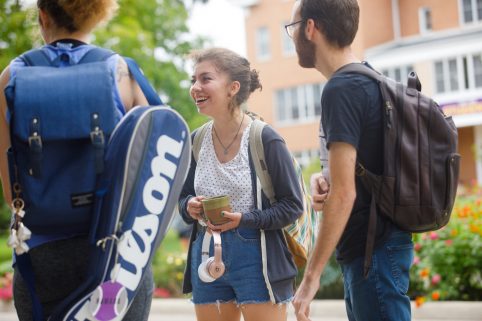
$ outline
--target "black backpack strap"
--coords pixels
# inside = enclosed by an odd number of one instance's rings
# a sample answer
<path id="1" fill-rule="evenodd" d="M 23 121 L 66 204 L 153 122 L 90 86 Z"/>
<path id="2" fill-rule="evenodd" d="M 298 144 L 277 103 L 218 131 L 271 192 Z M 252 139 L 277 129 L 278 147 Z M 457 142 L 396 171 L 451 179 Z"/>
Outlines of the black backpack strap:
<path id="1" fill-rule="evenodd" d="M 381 176 L 376 175 L 367 170 L 362 166 L 357 159 L 356 170 L 356 176 L 358 176 L 367 190 L 371 193 L 371 198 L 367 231 L 367 238 L 365 250 L 364 267 L 364 277 L 367 279 L 371 264 L 375 242 L 376 232 L 377 218 L 377 202 L 376 204 L 377 197 L 382 187 L 381 180 Z"/>
<path id="2" fill-rule="evenodd" d="M 364 62 L 360 63 L 352 63 L 345 65 L 336 71 L 337 75 L 339 73 L 347 73 L 349 72 L 361 74 L 374 79 L 380 82 L 382 81 L 383 75 L 377 71 L 372 68 L 368 63 Z"/>

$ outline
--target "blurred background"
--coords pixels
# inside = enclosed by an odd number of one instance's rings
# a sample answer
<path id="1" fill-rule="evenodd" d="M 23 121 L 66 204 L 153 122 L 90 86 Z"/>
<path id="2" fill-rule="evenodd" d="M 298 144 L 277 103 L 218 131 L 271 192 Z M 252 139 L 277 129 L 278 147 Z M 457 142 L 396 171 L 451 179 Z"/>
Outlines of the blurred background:
<path id="1" fill-rule="evenodd" d="M 447 114 L 453 117 L 459 132 L 459 151 L 462 156 L 459 192 L 449 225 L 439 231 L 414 235 L 415 257 L 411 271 L 410 295 L 418 306 L 429 300 L 459 300 L 478 301 L 482 299 L 482 117 L 482 0 L 358 0 L 361 11 L 359 31 L 353 46 L 357 55 L 385 74 L 404 83 L 410 71 L 416 71 L 422 83 L 423 92 L 433 97 Z M 227 47 L 247 57 L 260 74 L 263 90 L 252 95 L 248 108 L 259 114 L 282 134 L 292 152 L 303 167 L 305 180 L 320 168 L 318 131 L 321 112 L 320 97 L 326 80 L 316 71 L 299 68 L 292 40 L 286 34 L 284 27 L 290 20 L 293 0 L 119 0 L 120 8 L 116 17 L 106 26 L 96 31 L 93 43 L 116 51 L 137 61 L 163 100 L 181 113 L 193 130 L 206 121 L 197 111 L 189 96 L 191 66 L 185 57 L 192 49 L 214 46 Z M 14 57 L 31 48 L 43 44 L 38 32 L 35 1 L 0 0 L 0 69 L 5 68 Z M 181 286 L 187 251 L 186 238 L 190 230 L 176 217 L 154 260 L 155 297 L 182 297 Z M 8 208 L 0 195 L 0 300 L 11 301 L 11 251 L 6 246 L 10 216 Z M 317 298 L 341 299 L 343 294 L 341 273 L 333 258 L 322 278 Z"/>

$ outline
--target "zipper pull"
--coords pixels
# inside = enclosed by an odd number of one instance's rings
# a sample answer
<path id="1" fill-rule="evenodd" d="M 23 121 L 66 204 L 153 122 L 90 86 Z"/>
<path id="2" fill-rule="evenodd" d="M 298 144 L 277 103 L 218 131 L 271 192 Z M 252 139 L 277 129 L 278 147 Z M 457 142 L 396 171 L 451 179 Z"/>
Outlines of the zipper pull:
<path id="1" fill-rule="evenodd" d="M 393 120 L 392 117 L 392 110 L 393 108 L 390 101 L 388 100 L 386 101 L 385 102 L 385 109 L 387 122 L 387 126 L 390 130 L 391 129 Z"/>

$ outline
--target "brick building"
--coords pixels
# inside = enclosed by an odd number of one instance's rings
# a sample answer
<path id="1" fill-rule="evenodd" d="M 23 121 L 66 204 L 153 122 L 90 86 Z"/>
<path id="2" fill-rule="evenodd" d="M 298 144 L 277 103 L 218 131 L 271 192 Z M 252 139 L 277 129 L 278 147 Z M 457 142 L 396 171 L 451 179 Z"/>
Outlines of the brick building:
<path id="1" fill-rule="evenodd" d="M 353 45 L 354 50 L 358 57 L 368 61 L 377 69 L 398 80 L 405 81 L 409 71 L 414 70 L 419 74 L 424 93 L 433 97 L 444 109 L 445 113 L 453 116 L 459 131 L 459 150 L 462 155 L 460 181 L 465 184 L 476 180 L 482 185 L 482 0 L 358 0 L 361 9 L 359 31 Z M 253 95 L 250 101 L 250 109 L 260 114 L 284 136 L 289 147 L 303 165 L 318 155 L 319 142 L 317 136 L 321 109 L 320 96 L 326 81 L 315 69 L 302 69 L 298 66 L 296 55 L 292 41 L 286 34 L 283 26 L 289 22 L 294 0 L 230 0 L 245 8 L 245 22 L 248 60 L 259 71 L 264 91 Z"/>

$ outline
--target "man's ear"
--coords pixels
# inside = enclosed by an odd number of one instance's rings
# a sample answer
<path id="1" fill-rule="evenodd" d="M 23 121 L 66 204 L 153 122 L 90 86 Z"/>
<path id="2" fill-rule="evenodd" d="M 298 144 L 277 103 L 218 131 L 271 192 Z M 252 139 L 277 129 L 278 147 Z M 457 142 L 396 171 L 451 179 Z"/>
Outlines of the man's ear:
<path id="1" fill-rule="evenodd" d="M 317 30 L 317 28 L 313 19 L 307 19 L 306 22 L 306 26 L 304 31 L 305 33 L 306 38 L 309 40 L 313 40 L 315 33 Z"/>

